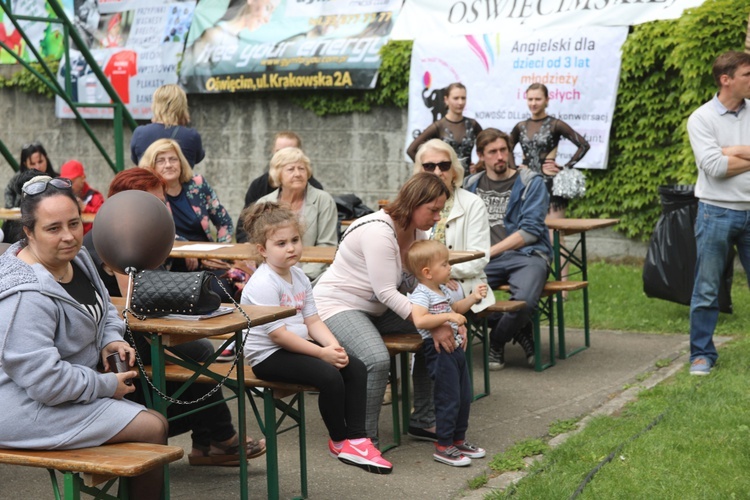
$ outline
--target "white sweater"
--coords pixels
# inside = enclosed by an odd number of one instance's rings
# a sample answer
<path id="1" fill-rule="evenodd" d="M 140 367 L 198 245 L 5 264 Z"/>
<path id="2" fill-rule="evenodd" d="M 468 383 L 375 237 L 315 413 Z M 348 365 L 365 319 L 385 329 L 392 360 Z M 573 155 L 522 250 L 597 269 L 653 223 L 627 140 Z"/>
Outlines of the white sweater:
<path id="1" fill-rule="evenodd" d="M 695 190 L 695 194 L 702 202 L 734 210 L 750 210 L 750 171 L 731 177 L 726 177 L 729 158 L 722 153 L 722 147 L 745 145 L 750 145 L 750 101 L 745 100 L 745 107 L 740 111 L 738 116 L 728 113 L 720 114 L 725 109 L 715 95 L 712 100 L 707 102 L 690 115 L 687 126 L 690 140 L 699 172 Z"/>

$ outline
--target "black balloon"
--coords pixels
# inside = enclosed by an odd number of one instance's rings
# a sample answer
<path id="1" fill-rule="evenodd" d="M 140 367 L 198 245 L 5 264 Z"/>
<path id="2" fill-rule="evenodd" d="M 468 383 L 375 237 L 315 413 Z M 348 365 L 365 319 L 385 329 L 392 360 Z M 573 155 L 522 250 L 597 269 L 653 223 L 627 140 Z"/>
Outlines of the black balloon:
<path id="1" fill-rule="evenodd" d="M 126 274 L 126 269 L 131 267 L 136 270 L 153 269 L 164 263 L 172 248 L 175 234 L 175 228 L 173 218 L 163 202 L 153 195 L 143 191 L 131 190 L 121 192 L 111 197 L 102 205 L 95 218 L 92 231 L 93 244 L 102 261 L 115 271 Z"/>

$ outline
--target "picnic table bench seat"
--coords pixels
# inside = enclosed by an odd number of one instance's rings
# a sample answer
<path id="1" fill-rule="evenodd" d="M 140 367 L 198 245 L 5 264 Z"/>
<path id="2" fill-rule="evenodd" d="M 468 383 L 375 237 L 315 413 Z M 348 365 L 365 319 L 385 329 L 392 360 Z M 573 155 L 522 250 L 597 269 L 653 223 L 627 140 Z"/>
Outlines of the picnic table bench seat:
<path id="1" fill-rule="evenodd" d="M 181 447 L 137 442 L 125 442 L 71 450 L 46 450 L 0 449 L 0 463 L 4 464 L 43 468 L 49 471 L 55 498 L 78 500 L 82 492 L 104 499 L 131 499 L 128 482 L 121 479 L 116 496 L 107 492 L 118 479 L 138 476 L 151 470 L 182 458 L 184 452 Z M 55 474 L 57 470 L 63 474 L 63 496 L 61 497 Z M 96 487 L 105 482 L 101 488 Z"/>

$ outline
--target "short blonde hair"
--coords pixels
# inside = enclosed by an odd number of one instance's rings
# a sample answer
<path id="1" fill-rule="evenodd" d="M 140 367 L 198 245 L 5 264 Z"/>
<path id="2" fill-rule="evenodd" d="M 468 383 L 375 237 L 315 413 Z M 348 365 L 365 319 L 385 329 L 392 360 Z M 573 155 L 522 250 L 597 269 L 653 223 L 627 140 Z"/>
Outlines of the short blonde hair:
<path id="1" fill-rule="evenodd" d="M 172 84 L 166 84 L 156 89 L 153 95 L 151 107 L 153 116 L 152 121 L 156 123 L 160 123 L 168 127 L 181 126 L 187 125 L 190 121 L 190 117 L 188 107 L 187 95 L 178 85 Z"/>
<path id="2" fill-rule="evenodd" d="M 454 176 L 453 183 L 454 189 L 463 185 L 464 169 L 458 158 L 454 149 L 449 145 L 440 139 L 431 139 L 420 146 L 415 156 L 415 160 L 413 173 L 416 174 L 424 171 L 422 163 L 422 158 L 427 151 L 433 151 L 446 153 L 450 159 Z"/>
<path id="3" fill-rule="evenodd" d="M 284 166 L 296 163 L 302 163 L 306 168 L 308 180 L 313 176 L 309 158 L 303 153 L 301 149 L 293 147 L 287 147 L 276 152 L 271 159 L 269 173 L 269 178 L 273 186 L 280 187 L 281 173 Z"/>
<path id="4" fill-rule="evenodd" d="M 423 277 L 422 272 L 423 269 L 432 265 L 436 259 L 443 258 L 447 258 L 449 254 L 449 250 L 443 243 L 436 240 L 419 240 L 412 244 L 408 251 L 407 255 L 406 264 L 407 270 L 419 279 Z"/>
<path id="5" fill-rule="evenodd" d="M 181 172 L 179 182 L 184 183 L 190 181 L 193 176 L 193 171 L 181 150 L 179 144 L 175 141 L 171 139 L 158 139 L 149 146 L 144 153 L 140 161 L 138 167 L 145 168 L 156 172 L 155 165 L 158 154 L 174 151 L 177 155 L 180 161 L 181 167 Z"/>

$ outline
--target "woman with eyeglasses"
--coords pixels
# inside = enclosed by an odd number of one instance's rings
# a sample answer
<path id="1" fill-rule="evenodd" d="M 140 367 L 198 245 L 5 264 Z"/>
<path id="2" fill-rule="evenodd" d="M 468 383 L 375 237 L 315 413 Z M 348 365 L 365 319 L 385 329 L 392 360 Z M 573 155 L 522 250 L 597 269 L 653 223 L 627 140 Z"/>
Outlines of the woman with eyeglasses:
<path id="1" fill-rule="evenodd" d="M 440 219 L 431 229 L 430 238 L 444 243 L 449 250 L 462 251 L 480 251 L 485 253 L 483 258 L 452 265 L 451 272 L 451 279 L 447 285 L 455 300 L 460 300 L 469 295 L 477 284 L 487 283 L 484 268 L 489 261 L 490 239 L 489 219 L 485 203 L 476 195 L 462 188 L 464 170 L 458 159 L 454 150 L 446 143 L 438 139 L 431 139 L 420 147 L 415 157 L 414 174 L 429 172 L 438 177 L 448 189 L 450 194 L 440 214 Z M 483 300 L 470 309 L 476 314 L 495 303 L 493 293 L 488 293 Z"/>
<path id="2" fill-rule="evenodd" d="M 483 130 L 476 120 L 464 116 L 463 113 L 466 105 L 467 89 L 461 82 L 453 82 L 445 88 L 444 103 L 447 111 L 443 117 L 426 128 L 412 143 L 407 150 L 407 155 L 414 161 L 419 147 L 430 139 L 439 139 L 450 145 L 454 150 L 464 170 L 464 175 L 468 175 L 470 171 L 472 150 L 475 144 L 477 135 Z"/>
<path id="3" fill-rule="evenodd" d="M 21 186 L 18 182 L 19 176 L 24 172 L 28 170 L 34 170 L 45 174 L 53 178 L 58 177 L 58 173 L 54 169 L 45 149 L 40 143 L 36 142 L 22 146 L 19 168 L 18 172 L 12 177 L 6 186 L 5 191 L 5 208 L 18 208 L 22 197 Z"/>
<path id="4" fill-rule="evenodd" d="M 143 154 L 139 166 L 153 171 L 163 177 L 167 185 L 166 189 L 167 201 L 175 223 L 176 234 L 180 239 L 197 242 L 209 242 L 213 241 L 211 224 L 216 228 L 216 240 L 221 243 L 231 243 L 234 232 L 234 226 L 231 218 L 212 188 L 203 176 L 194 174 L 177 141 L 170 139 L 159 139 L 149 146 Z M 200 268 L 211 271 L 215 274 L 221 275 L 231 268 L 230 264 L 221 260 L 205 259 L 176 259 L 171 271 L 192 271 Z M 211 287 L 227 301 L 226 293 L 213 282 Z"/>
<path id="5" fill-rule="evenodd" d="M 336 203 L 330 194 L 311 185 L 308 180 L 313 176 L 309 158 L 297 147 L 287 147 L 276 152 L 270 161 L 269 178 L 279 188 L 267 195 L 260 198 L 256 203 L 269 202 L 277 202 L 288 207 L 297 214 L 304 226 L 303 246 L 326 246 L 335 247 L 338 242 L 337 228 L 338 214 Z M 299 265 L 311 281 L 318 277 L 326 268 L 326 264 L 303 263 Z"/>
<path id="6" fill-rule="evenodd" d="M 123 340 L 124 326 L 87 252 L 81 250 L 83 230 L 79 207 L 68 180 L 37 175 L 23 185 L 21 206 L 22 222 L 25 238 L 12 246 L 0 256 L 0 316 L 4 325 L 0 329 L 0 400 L 5 405 L 0 415 L 0 448 L 55 449 L 65 450 L 129 441 L 166 444 L 168 427 L 166 419 L 156 412 L 122 398 L 136 389 L 126 382 L 138 375 L 134 369 L 121 373 L 111 373 L 105 361 L 108 355 L 116 353 L 132 367 L 135 361 L 133 349 Z M 137 498 L 160 498 L 163 469 L 159 467 L 134 479 L 131 492 Z"/>

